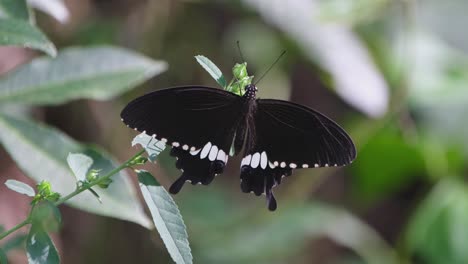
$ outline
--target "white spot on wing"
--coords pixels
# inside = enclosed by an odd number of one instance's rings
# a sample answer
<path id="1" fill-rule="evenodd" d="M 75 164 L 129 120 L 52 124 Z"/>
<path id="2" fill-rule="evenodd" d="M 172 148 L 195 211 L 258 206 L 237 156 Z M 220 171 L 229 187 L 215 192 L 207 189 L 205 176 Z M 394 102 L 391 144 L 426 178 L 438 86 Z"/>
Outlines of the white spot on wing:
<path id="1" fill-rule="evenodd" d="M 181 145 L 177 142 L 173 142 L 172 145 L 174 147 L 178 147 Z"/>
<path id="2" fill-rule="evenodd" d="M 193 156 L 197 155 L 201 150 L 202 149 L 200 149 L 196 150 L 190 151 L 190 154 Z"/>
<path id="3" fill-rule="evenodd" d="M 183 148 L 182 146 L 183 150 L 188 150 L 189 148 L 189 146 L 185 144 L 184 146 L 183 144 Z"/>
<path id="4" fill-rule="evenodd" d="M 319 167 L 319 164 L 314 164 L 314 167 L 317 168 Z"/>
<path id="5" fill-rule="evenodd" d="M 241 167 L 245 165 L 249 165 L 251 161 L 252 156 L 250 155 L 247 156 L 243 158 L 241 163 Z"/>
<path id="6" fill-rule="evenodd" d="M 226 157 L 226 155 L 224 151 L 223 150 L 219 150 L 218 153 L 218 154 L 216 158 L 218 160 L 225 161 Z"/>
<path id="7" fill-rule="evenodd" d="M 285 162 L 281 162 L 280 166 L 281 168 L 285 168 L 286 167 L 286 163 Z"/>
<path id="8" fill-rule="evenodd" d="M 289 167 L 290 165 L 290 168 L 294 169 L 298 167 L 297 166 L 295 163 L 290 163 Z"/>
<path id="9" fill-rule="evenodd" d="M 308 168 L 310 166 L 308 164 L 304 164 L 303 163 L 302 168 Z"/>
<path id="10" fill-rule="evenodd" d="M 258 153 L 253 154 L 251 163 L 251 167 L 253 168 L 257 168 L 260 162 L 260 153 L 256 152 Z"/>
<path id="11" fill-rule="evenodd" d="M 260 164 L 262 169 L 266 169 L 266 168 L 268 164 L 268 160 L 267 155 L 265 151 L 264 150 L 261 154 Z"/>
<path id="12" fill-rule="evenodd" d="M 269 167 L 272 169 L 274 169 L 276 166 L 275 167 L 274 163 L 268 162 L 269 163 Z"/>
<path id="13" fill-rule="evenodd" d="M 203 159 L 208 156 L 210 150 L 212 145 L 211 142 L 208 142 L 203 148 L 200 155 L 200 158 Z"/>
<path id="14" fill-rule="evenodd" d="M 210 157 L 208 157 L 210 161 L 214 161 L 216 159 L 218 151 L 218 147 L 214 145 L 213 145 L 210 151 L 209 156 Z"/>

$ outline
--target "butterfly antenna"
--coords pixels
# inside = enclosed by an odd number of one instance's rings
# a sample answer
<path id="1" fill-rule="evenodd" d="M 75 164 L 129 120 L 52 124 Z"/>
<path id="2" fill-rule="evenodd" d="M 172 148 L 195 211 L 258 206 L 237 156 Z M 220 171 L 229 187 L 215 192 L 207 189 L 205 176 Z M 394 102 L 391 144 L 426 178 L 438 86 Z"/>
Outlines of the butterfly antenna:
<path id="1" fill-rule="evenodd" d="M 255 85 L 257 85 L 266 75 L 277 63 L 282 57 L 286 52 L 286 50 L 284 50 L 272 64 L 265 72 L 254 84 Z"/>
<path id="2" fill-rule="evenodd" d="M 240 46 L 240 42 L 238 39 L 236 43 L 237 43 L 237 45 L 240 56 L 242 60 L 242 62 L 245 62 L 245 60 L 242 53 Z"/>

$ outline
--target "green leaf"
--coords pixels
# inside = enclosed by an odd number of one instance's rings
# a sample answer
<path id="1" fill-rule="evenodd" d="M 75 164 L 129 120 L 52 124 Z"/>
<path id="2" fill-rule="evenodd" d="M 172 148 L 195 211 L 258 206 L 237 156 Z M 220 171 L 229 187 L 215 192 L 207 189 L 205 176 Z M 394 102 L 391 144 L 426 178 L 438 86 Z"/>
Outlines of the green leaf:
<path id="1" fill-rule="evenodd" d="M 135 170 L 135 172 L 137 172 L 139 182 L 144 185 L 147 186 L 161 186 L 159 182 L 147 171 L 143 170 Z"/>
<path id="2" fill-rule="evenodd" d="M 343 210 L 329 205 L 316 203 L 299 206 L 293 206 L 284 203 L 281 210 L 276 211 L 274 217 L 270 214 L 263 217 L 249 217 L 249 226 L 242 225 L 226 227 L 216 229 L 224 231 L 215 234 L 210 238 L 207 233 L 199 246 L 204 263 L 267 263 L 271 262 L 282 263 L 298 253 L 307 240 L 321 238 L 325 236 L 339 244 L 351 249 L 367 263 L 392 264 L 399 263 L 395 252 L 374 230 L 353 215 Z M 212 222 L 207 220 L 205 231 L 209 229 Z"/>
<path id="3" fill-rule="evenodd" d="M 95 169 L 101 169 L 102 174 L 105 175 L 116 167 L 109 155 L 102 151 L 93 147 L 79 144 L 58 130 L 28 120 L 18 119 L 0 113 L 0 141 L 18 165 L 28 176 L 37 181 L 48 180 L 51 184 L 53 190 L 65 195 L 75 191 L 76 183 L 66 162 L 66 158 L 69 153 L 82 153 L 94 159 L 93 165 Z M 113 184 L 106 189 L 96 190 L 104 204 L 100 204 L 90 192 L 81 193 L 66 203 L 72 206 L 90 212 L 134 222 L 148 228 L 152 227 L 150 220 L 144 213 L 128 175 L 123 171 L 113 177 Z"/>
<path id="4" fill-rule="evenodd" d="M 4 249 L 0 248 L 0 263 L 2 264 L 6 264 L 8 263 L 6 253 L 2 250 Z"/>
<path id="5" fill-rule="evenodd" d="M 353 164 L 351 168 L 353 171 L 353 191 L 358 198 L 368 202 L 383 198 L 405 186 L 418 177 L 426 172 L 426 168 L 423 155 L 423 150 L 420 145 L 405 141 L 405 139 L 396 128 L 387 128 L 381 130 L 375 135 L 369 139 L 359 151 L 359 158 Z"/>
<path id="6" fill-rule="evenodd" d="M 167 67 L 166 63 L 152 60 L 136 53 L 121 48 L 106 46 L 89 48 L 69 48 L 64 50 L 54 59 L 44 57 L 36 59 L 4 77 L 0 82 L 0 104 L 24 103 L 31 104 L 60 104 L 74 99 L 85 98 L 104 100 L 112 98 L 122 93 L 152 77 L 164 71 Z"/>
<path id="7" fill-rule="evenodd" d="M 12 179 L 5 181 L 5 185 L 10 189 L 21 194 L 24 194 L 28 196 L 33 197 L 35 196 L 35 192 L 33 188 L 25 183 L 15 180 L 10 180 Z"/>
<path id="8" fill-rule="evenodd" d="M 7 241 L 3 246 L 3 250 L 6 252 L 9 252 L 10 250 L 19 249 L 21 248 L 24 249 L 25 243 L 27 237 L 25 234 L 22 234 L 15 236 Z M 1 261 L 0 263 L 2 263 Z"/>
<path id="9" fill-rule="evenodd" d="M 185 225 L 178 209 L 177 206 L 168 192 L 161 186 L 156 181 L 149 172 L 140 170 L 141 171 L 137 171 L 141 189 L 144 199 L 150 210 L 155 225 L 173 260 L 178 264 L 184 263 L 182 264 L 192 263 L 192 257 Z"/>
<path id="10" fill-rule="evenodd" d="M 445 178 L 437 184 L 425 200 L 421 204 L 414 215 L 410 220 L 405 238 L 407 246 L 411 253 L 418 256 L 420 263 L 436 264 L 453 263 L 468 263 L 468 253 L 466 249 L 468 246 L 468 230 L 465 225 L 468 221 L 468 188 L 464 182 L 460 180 L 452 178 Z"/>
<path id="11" fill-rule="evenodd" d="M 142 146 L 146 151 L 151 162 L 155 162 L 156 159 L 159 154 L 166 148 L 166 144 L 165 143 L 154 138 L 144 133 L 142 133 L 138 135 L 132 140 L 132 146 L 134 146 L 138 144 Z"/>
<path id="12" fill-rule="evenodd" d="M 67 162 L 74 175 L 78 181 L 85 181 L 88 171 L 92 165 L 93 164 L 93 160 L 89 157 L 85 155 L 78 153 L 79 154 L 69 153 L 67 157 Z"/>
<path id="13" fill-rule="evenodd" d="M 48 232 L 55 232 L 59 230 L 62 220 L 61 214 L 58 208 L 52 202 L 48 201 L 44 201 L 37 204 L 33 209 L 31 214 L 31 218 L 33 225 L 40 226 L 44 230 Z"/>
<path id="14" fill-rule="evenodd" d="M 26 248 L 28 260 L 28 264 L 56 264 L 60 263 L 60 259 L 56 248 L 53 242 L 49 236 L 40 226 L 32 225 L 30 232 L 27 239 Z"/>
<path id="15" fill-rule="evenodd" d="M 7 18 L 20 19 L 28 21 L 29 19 L 29 10 L 27 5 L 26 0 L 0 0 L 0 18 Z"/>
<path id="16" fill-rule="evenodd" d="M 26 21 L 15 19 L 7 18 L 9 19 L 0 18 L 0 45 L 7 46 L 18 46 L 35 49 L 42 51 L 55 58 L 57 52 L 55 47 L 40 30 L 30 24 Z M 0 87 L 1 91 L 3 87 Z"/>
<path id="17" fill-rule="evenodd" d="M 195 57 L 198 63 L 214 78 L 221 87 L 225 88 L 227 87 L 227 83 L 220 69 L 210 60 L 207 57 L 200 55 L 195 56 Z"/>

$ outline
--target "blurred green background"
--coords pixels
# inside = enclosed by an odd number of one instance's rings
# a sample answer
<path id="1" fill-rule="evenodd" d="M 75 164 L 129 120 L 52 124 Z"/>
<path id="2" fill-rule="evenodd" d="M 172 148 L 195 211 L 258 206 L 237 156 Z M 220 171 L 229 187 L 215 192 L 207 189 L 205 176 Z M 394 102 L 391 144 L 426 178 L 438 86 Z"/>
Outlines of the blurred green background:
<path id="1" fill-rule="evenodd" d="M 135 134 L 120 122 L 119 113 L 130 100 L 155 89 L 190 84 L 216 86 L 215 81 L 195 62 L 194 55 L 207 55 L 228 77 L 233 64 L 241 61 L 236 45 L 238 39 L 250 73 L 259 77 L 284 49 L 287 54 L 258 85 L 260 97 L 291 100 L 311 107 L 334 119 L 348 131 L 356 144 L 359 153 L 356 161 L 348 167 L 299 170 L 276 190 L 279 207 L 273 214 L 266 209 L 264 198 L 240 192 L 238 158 L 232 159 L 227 171 L 209 186 L 187 186 L 175 198 L 186 224 L 195 263 L 455 263 L 468 263 L 468 191 L 466 180 L 468 149 L 468 15 L 468 1 L 406 0 L 243 0 L 237 1 L 176 0 L 63 0 L 70 15 L 61 21 L 36 11 L 36 23 L 60 49 L 68 47 L 110 44 L 125 47 L 169 64 L 168 70 L 123 95 L 111 100 L 99 101 L 82 99 L 59 105 L 29 108 L 26 112 L 38 119 L 65 132 L 76 140 L 99 145 L 122 161 L 137 152 L 129 146 Z M 53 237 L 64 263 L 172 263 L 158 234 L 133 223 L 94 215 L 63 206 L 63 229 Z M 19 198 L 2 186 L 0 190 L 0 224 L 10 227 L 25 218 L 29 201 Z M 41 54 L 22 48 L 0 47 L 0 74 L 5 73 Z M 166 188 L 180 175 L 167 151 L 160 156 L 157 166 L 146 166 Z M 5 151 L 0 150 L 0 183 L 11 177 L 28 181 Z M 18 250 L 9 255 L 11 263 L 25 263 L 24 253 Z M 14 113 L 26 111 L 10 105 L 7 110 Z"/>

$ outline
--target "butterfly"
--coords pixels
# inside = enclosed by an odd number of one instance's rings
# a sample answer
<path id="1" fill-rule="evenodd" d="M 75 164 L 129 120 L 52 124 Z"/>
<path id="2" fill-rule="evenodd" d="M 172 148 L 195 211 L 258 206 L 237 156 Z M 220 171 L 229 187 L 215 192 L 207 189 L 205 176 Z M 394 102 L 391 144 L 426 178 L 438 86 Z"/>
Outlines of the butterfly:
<path id="1" fill-rule="evenodd" d="M 182 171 L 182 175 L 172 184 L 169 190 L 172 194 L 178 193 L 185 183 L 209 185 L 216 176 L 222 174 L 226 166 L 232 145 L 235 156 L 242 152 L 243 157 L 240 166 L 240 186 L 242 191 L 246 193 L 252 192 L 258 196 L 265 193 L 269 210 L 275 211 L 278 205 L 271 189 L 281 184 L 283 178 L 290 176 L 295 169 L 340 166 L 349 164 L 356 158 L 356 149 L 349 135 L 337 124 L 319 112 L 296 103 L 280 100 L 256 98 L 257 88 L 253 83 L 245 86 L 245 92 L 242 96 L 220 89 L 201 86 L 188 86 L 171 88 L 155 91 L 135 99 L 124 108 L 121 114 L 122 121 L 128 126 L 138 131 L 143 132 L 171 146 L 171 155 L 176 157 L 176 167 Z"/>

